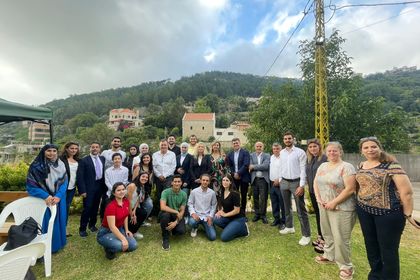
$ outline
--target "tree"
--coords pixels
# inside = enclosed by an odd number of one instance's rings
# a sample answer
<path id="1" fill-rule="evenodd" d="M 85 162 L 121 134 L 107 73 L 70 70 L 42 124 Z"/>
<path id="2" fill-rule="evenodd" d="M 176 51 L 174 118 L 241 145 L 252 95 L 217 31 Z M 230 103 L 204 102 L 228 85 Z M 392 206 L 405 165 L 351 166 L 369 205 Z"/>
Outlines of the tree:
<path id="1" fill-rule="evenodd" d="M 100 143 L 106 147 L 108 147 L 109 144 L 114 136 L 119 135 L 112 129 L 108 128 L 106 124 L 102 123 L 98 123 L 93 126 L 94 127 L 84 128 L 80 128 L 77 132 L 77 138 L 81 140 L 82 144 L 87 145 L 88 145 L 94 141 L 96 141 Z"/>
<path id="2" fill-rule="evenodd" d="M 210 106 L 208 106 L 206 100 L 204 98 L 200 98 L 195 102 L 195 106 L 193 110 L 194 113 L 208 113 L 212 112 L 212 110 Z"/>
<path id="3" fill-rule="evenodd" d="M 77 128 L 82 127 L 91 127 L 95 124 L 99 122 L 99 118 L 93 113 L 92 112 L 89 112 L 85 113 L 81 113 L 66 121 L 63 123 L 73 132 L 75 132 Z"/>

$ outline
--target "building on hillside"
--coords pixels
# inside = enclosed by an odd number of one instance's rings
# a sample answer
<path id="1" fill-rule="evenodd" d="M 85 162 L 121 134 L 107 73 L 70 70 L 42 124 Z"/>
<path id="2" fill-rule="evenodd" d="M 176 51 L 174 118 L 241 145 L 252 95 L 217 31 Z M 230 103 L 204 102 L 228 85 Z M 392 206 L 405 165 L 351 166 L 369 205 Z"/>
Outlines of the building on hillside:
<path id="1" fill-rule="evenodd" d="M 184 138 L 188 137 L 192 135 L 196 135 L 199 140 L 206 142 L 211 137 L 215 137 L 215 124 L 216 122 L 215 113 L 185 113 L 182 120 L 182 137 Z"/>
<path id="2" fill-rule="evenodd" d="M 142 125 L 142 121 L 140 117 L 139 116 L 139 110 L 133 110 L 125 108 L 121 108 L 117 109 L 112 109 L 109 113 L 108 127 L 109 127 L 115 130 L 122 129 L 122 130 L 128 128 L 134 127 L 138 127 Z"/>
<path id="3" fill-rule="evenodd" d="M 0 163 L 12 163 L 17 161 L 22 158 L 23 158 L 24 154 L 29 154 L 34 155 L 39 153 L 43 146 L 43 144 L 31 144 L 15 141 L 11 141 L 11 144 L 1 147 L 0 148 Z"/>
<path id="4" fill-rule="evenodd" d="M 241 142 L 242 145 L 246 145 L 248 142 L 248 140 L 245 134 L 246 129 L 250 127 L 250 124 L 247 122 L 235 122 L 231 124 L 229 128 L 216 128 L 214 138 L 215 136 L 215 141 L 217 141 L 221 142 L 221 143 L 224 148 L 229 147 L 231 142 L 233 138 L 239 138 Z"/>
<path id="5" fill-rule="evenodd" d="M 29 141 L 34 142 L 49 142 L 50 140 L 50 128 L 48 124 L 35 122 L 31 122 L 29 125 L 28 130 L 28 137 Z"/>

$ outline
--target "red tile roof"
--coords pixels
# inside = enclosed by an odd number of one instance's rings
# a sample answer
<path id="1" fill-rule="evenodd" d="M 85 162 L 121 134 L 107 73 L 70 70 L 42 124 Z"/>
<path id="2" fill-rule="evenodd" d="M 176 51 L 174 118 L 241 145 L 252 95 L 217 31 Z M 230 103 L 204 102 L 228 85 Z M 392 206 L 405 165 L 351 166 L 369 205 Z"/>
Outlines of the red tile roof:
<path id="1" fill-rule="evenodd" d="M 190 121 L 211 121 L 215 120 L 215 113 L 185 113 L 183 119 L 183 120 Z"/>

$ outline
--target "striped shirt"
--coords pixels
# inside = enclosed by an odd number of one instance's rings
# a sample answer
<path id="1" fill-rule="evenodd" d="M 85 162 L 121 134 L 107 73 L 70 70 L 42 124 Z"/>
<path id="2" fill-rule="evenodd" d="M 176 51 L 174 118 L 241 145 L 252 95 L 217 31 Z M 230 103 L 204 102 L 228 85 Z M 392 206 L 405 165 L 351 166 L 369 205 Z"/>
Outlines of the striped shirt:
<path id="1" fill-rule="evenodd" d="M 108 197 L 110 197 L 113 185 L 118 182 L 122 182 L 125 186 L 128 182 L 128 170 L 125 166 L 122 166 L 118 167 L 112 167 L 108 168 L 105 172 L 105 183 L 108 189 L 107 194 Z"/>

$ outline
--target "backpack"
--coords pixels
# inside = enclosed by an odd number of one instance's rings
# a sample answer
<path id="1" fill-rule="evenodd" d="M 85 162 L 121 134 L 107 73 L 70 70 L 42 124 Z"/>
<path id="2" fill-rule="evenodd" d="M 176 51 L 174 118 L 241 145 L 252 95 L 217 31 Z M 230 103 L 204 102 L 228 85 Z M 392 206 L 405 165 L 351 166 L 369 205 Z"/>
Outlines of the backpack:
<path id="1" fill-rule="evenodd" d="M 4 251 L 11 250 L 30 243 L 38 234 L 41 234 L 41 229 L 39 225 L 32 217 L 28 217 L 19 225 L 13 225 L 9 228 L 8 235 L 8 240 L 7 244 L 4 249 Z"/>

